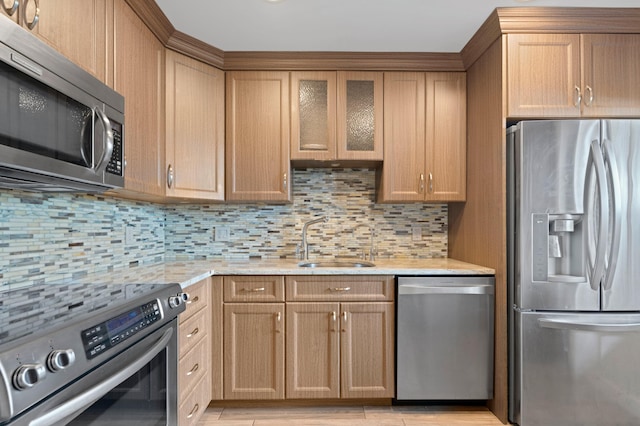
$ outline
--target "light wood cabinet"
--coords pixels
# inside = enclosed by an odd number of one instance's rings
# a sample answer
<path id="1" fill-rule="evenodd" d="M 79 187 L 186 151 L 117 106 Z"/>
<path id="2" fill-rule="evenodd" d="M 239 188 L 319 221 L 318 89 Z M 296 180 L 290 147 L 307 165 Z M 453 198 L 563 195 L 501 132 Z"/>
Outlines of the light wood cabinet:
<path id="1" fill-rule="evenodd" d="M 102 81 L 107 83 L 111 75 L 109 70 L 112 66 L 111 59 L 113 51 L 108 47 L 113 19 L 113 0 L 2 0 L 2 9 L 5 14 L 72 61 L 86 70 Z"/>
<path id="2" fill-rule="evenodd" d="M 640 35 L 636 34 L 508 34 L 507 39 L 507 91 L 508 117 L 556 118 L 569 117 L 605 117 L 638 116 L 640 111 Z"/>
<path id="3" fill-rule="evenodd" d="M 291 72 L 291 160 L 332 161 L 336 160 L 359 161 L 381 161 L 383 157 L 383 74 L 379 72 L 349 71 L 328 72 L 321 71 Z"/>
<path id="4" fill-rule="evenodd" d="M 394 327 L 393 276 L 300 276 L 287 278 L 287 293 L 286 316 L 287 321 L 286 344 L 287 351 L 286 396 L 291 399 L 322 398 L 390 398 L 394 396 Z M 290 300 L 310 300 L 310 302 L 290 302 Z M 350 300 L 368 300 L 367 302 L 350 302 Z M 387 300 L 383 302 L 371 302 L 370 300 Z M 365 289 L 373 290 L 369 295 Z"/>
<path id="5" fill-rule="evenodd" d="M 431 202 L 464 201 L 466 196 L 466 77 L 464 73 L 398 73 L 384 73 L 384 161 L 382 169 L 379 173 L 378 202 Z"/>
<path id="6" fill-rule="evenodd" d="M 224 200 L 224 72 L 218 69 L 173 51 L 166 50 L 166 173 L 167 177 L 166 196 L 206 200 Z"/>
<path id="7" fill-rule="evenodd" d="M 114 89 L 125 97 L 125 112 L 126 116 L 125 131 L 125 190 L 155 196 L 163 197 L 165 192 L 165 149 L 164 108 L 165 78 L 164 47 L 124 0 L 115 0 L 114 26 L 115 64 Z"/>
<path id="8" fill-rule="evenodd" d="M 284 202 L 291 201 L 291 177 L 289 147 L 290 142 L 289 137 L 289 72 L 255 71 L 227 72 L 226 86 L 226 199 L 230 201 L 261 201 Z"/>
<path id="9" fill-rule="evenodd" d="M 284 381 L 285 355 L 285 317 L 284 296 L 284 279 L 280 276 L 226 276 L 223 281 L 224 285 L 224 399 L 230 400 L 235 399 L 243 400 L 256 399 L 283 399 L 285 395 Z"/>
<path id="10" fill-rule="evenodd" d="M 185 290 L 190 296 L 186 310 L 179 316 L 178 343 L 178 424 L 182 426 L 196 424 L 211 400 L 211 374 L 210 367 L 211 345 L 210 330 L 211 324 L 210 291 L 212 284 L 212 279 L 208 278 L 190 286 Z"/>

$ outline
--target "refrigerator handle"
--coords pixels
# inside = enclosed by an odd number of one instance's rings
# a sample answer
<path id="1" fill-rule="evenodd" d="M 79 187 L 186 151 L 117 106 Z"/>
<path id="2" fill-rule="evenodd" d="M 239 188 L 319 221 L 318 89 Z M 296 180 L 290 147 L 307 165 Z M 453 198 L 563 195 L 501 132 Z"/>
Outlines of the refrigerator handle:
<path id="1" fill-rule="evenodd" d="M 566 330 L 593 331 L 596 332 L 636 332 L 640 331 L 640 323 L 594 323 L 577 321 L 573 321 L 561 319 L 554 319 L 540 318 L 538 321 L 539 326 L 543 328 Z"/>
<path id="2" fill-rule="evenodd" d="M 622 205 L 621 207 L 619 172 L 616 159 L 612 152 L 609 140 L 603 139 L 604 160 L 607 165 L 609 192 L 610 196 L 609 201 L 609 208 L 612 213 L 608 226 L 612 233 L 612 235 L 606 267 L 603 288 L 607 290 L 611 289 L 613 282 L 613 273 L 616 268 L 617 261 L 620 244 Z"/>
<path id="3" fill-rule="evenodd" d="M 595 242 L 596 246 L 595 257 L 589 278 L 591 288 L 597 292 L 604 274 L 607 239 L 607 235 L 609 223 L 609 211 L 608 206 L 604 204 L 608 200 L 607 193 L 607 183 L 605 173 L 605 165 L 603 155 L 597 140 L 593 140 L 591 144 L 589 163 L 594 165 L 596 176 L 596 184 L 599 195 L 600 211 L 599 220 Z M 585 211 L 589 212 L 590 217 L 593 213 L 591 206 L 586 206 Z M 585 185 L 585 192 L 589 191 L 589 185 Z M 585 196 L 586 201 L 589 197 Z"/>

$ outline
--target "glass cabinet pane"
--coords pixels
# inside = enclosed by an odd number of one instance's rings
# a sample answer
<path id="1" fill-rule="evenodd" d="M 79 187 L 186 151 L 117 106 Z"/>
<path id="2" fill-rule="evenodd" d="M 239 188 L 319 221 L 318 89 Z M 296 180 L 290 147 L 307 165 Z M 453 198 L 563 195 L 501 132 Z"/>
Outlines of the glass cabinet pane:
<path id="1" fill-rule="evenodd" d="M 347 138 L 347 151 L 374 151 L 374 145 L 375 126 L 374 107 L 374 82 L 362 80 L 348 80 L 346 97 L 347 101 L 346 110 Z"/>
<path id="2" fill-rule="evenodd" d="M 301 80 L 299 83 L 299 107 L 300 115 L 299 119 L 300 127 L 300 150 L 320 150 L 325 151 L 329 149 L 328 105 L 328 85 L 327 81 L 312 80 Z"/>

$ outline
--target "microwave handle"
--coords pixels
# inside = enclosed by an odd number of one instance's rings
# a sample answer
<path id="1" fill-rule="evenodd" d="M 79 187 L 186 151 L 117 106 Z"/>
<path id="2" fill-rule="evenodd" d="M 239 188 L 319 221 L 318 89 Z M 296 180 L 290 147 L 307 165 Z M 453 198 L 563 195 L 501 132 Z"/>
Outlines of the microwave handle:
<path id="1" fill-rule="evenodd" d="M 93 169 L 99 173 L 104 172 L 113 153 L 114 145 L 114 137 L 110 121 L 106 115 L 102 110 L 95 106 L 94 111 L 105 130 L 105 135 L 103 139 L 103 154 L 100 160 Z"/>

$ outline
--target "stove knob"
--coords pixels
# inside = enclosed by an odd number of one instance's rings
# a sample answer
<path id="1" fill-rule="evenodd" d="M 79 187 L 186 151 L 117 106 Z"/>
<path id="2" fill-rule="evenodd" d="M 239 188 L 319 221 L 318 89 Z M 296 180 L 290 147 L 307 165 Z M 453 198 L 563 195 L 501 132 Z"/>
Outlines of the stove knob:
<path id="1" fill-rule="evenodd" d="M 21 390 L 30 388 L 36 385 L 46 377 L 46 370 L 43 364 L 38 363 L 34 364 L 24 364 L 15 371 L 13 375 L 13 384 L 16 389 Z"/>
<path id="2" fill-rule="evenodd" d="M 64 369 L 70 366 L 75 362 L 75 353 L 72 348 L 65 350 L 55 350 L 50 353 L 47 358 L 47 366 L 51 372 L 56 372 Z"/>
<path id="3" fill-rule="evenodd" d="M 168 301 L 170 308 L 176 308 L 182 304 L 183 303 L 183 299 L 181 297 L 177 296 L 173 296 L 169 297 Z"/>

